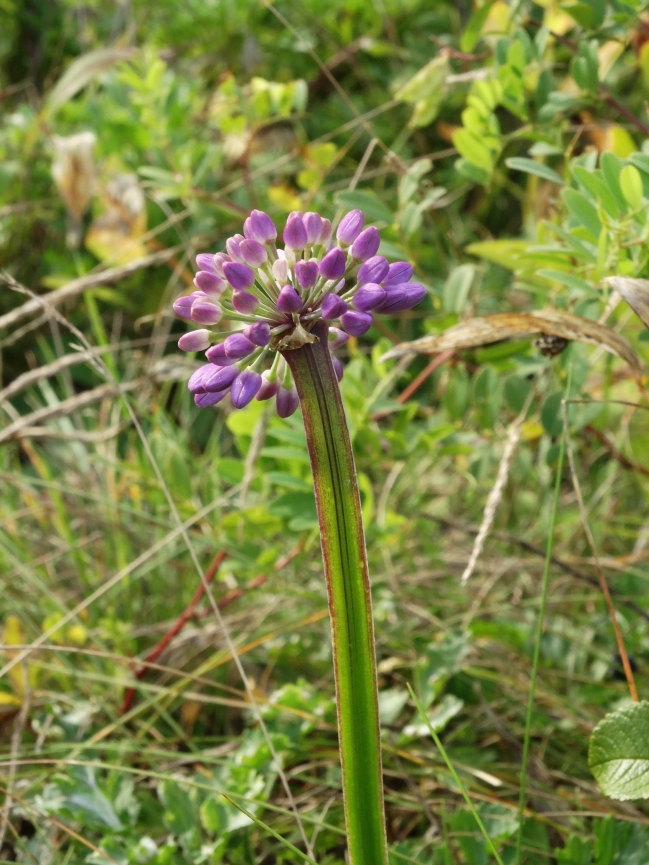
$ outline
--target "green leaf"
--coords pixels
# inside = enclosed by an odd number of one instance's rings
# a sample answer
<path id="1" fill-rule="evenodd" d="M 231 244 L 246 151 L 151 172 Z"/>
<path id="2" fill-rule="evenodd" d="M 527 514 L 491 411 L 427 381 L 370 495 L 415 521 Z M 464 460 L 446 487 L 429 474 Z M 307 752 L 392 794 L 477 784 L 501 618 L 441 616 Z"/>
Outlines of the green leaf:
<path id="1" fill-rule="evenodd" d="M 369 223 L 382 222 L 388 225 L 393 224 L 394 218 L 392 213 L 378 197 L 375 193 L 361 190 L 346 190 L 336 194 L 335 198 L 336 204 L 348 210 L 355 209 L 361 209 Z"/>
<path id="2" fill-rule="evenodd" d="M 429 97 L 438 95 L 443 89 L 444 82 L 449 70 L 448 56 L 440 53 L 420 70 L 404 85 L 395 93 L 395 99 L 409 103 L 416 103 Z"/>
<path id="3" fill-rule="evenodd" d="M 625 199 L 631 208 L 635 210 L 641 206 L 643 195 L 643 188 L 641 176 L 637 168 L 632 165 L 625 165 L 621 171 L 619 177 L 620 188 Z"/>
<path id="4" fill-rule="evenodd" d="M 454 269 L 449 276 L 444 286 L 443 295 L 443 301 L 444 311 L 448 313 L 459 313 L 465 308 L 469 294 L 475 275 L 475 266 L 471 264 L 464 264 Z"/>
<path id="5" fill-rule="evenodd" d="M 515 170 L 535 175 L 559 185 L 564 185 L 564 181 L 559 174 L 549 167 L 543 164 L 527 158 L 512 157 L 506 160 L 506 165 Z"/>
<path id="6" fill-rule="evenodd" d="M 548 396 L 544 402 L 541 411 L 541 423 L 548 434 L 555 437 L 561 434 L 563 427 L 563 423 L 561 409 L 561 403 L 564 396 L 564 391 L 558 391 Z"/>
<path id="7" fill-rule="evenodd" d="M 600 293 L 595 289 L 593 285 L 569 273 L 542 268 L 537 272 L 539 276 L 557 282 L 582 293 L 590 294 L 599 297 Z"/>
<path id="8" fill-rule="evenodd" d="M 579 165 L 575 165 L 571 168 L 571 172 L 585 192 L 596 201 L 599 200 L 606 211 L 613 219 L 619 219 L 620 212 L 615 195 L 608 186 L 601 171 L 590 171 Z"/>
<path id="9" fill-rule="evenodd" d="M 598 238 L 602 227 L 596 208 L 584 195 L 572 189 L 564 189 L 563 196 L 566 204 L 571 212 L 575 217 L 596 240 Z"/>
<path id="10" fill-rule="evenodd" d="M 471 52 L 479 40 L 482 29 L 488 17 L 495 0 L 487 0 L 471 17 L 462 35 L 460 43 L 460 47 L 463 52 Z"/>
<path id="11" fill-rule="evenodd" d="M 453 135 L 452 139 L 454 145 L 460 154 L 471 163 L 487 172 L 491 172 L 493 168 L 493 154 L 483 142 L 479 136 L 463 128 L 456 131 Z"/>
<path id="12" fill-rule="evenodd" d="M 609 714 L 597 725 L 591 737 L 589 745 L 589 765 L 603 793 L 613 799 L 622 800 L 649 798 L 649 702 L 643 701 Z"/>
<path id="13" fill-rule="evenodd" d="M 514 413 L 519 414 L 522 410 L 530 390 L 530 383 L 525 379 L 520 376 L 514 374 L 507 377 L 504 382 L 504 391 L 505 399 L 509 407 Z"/>

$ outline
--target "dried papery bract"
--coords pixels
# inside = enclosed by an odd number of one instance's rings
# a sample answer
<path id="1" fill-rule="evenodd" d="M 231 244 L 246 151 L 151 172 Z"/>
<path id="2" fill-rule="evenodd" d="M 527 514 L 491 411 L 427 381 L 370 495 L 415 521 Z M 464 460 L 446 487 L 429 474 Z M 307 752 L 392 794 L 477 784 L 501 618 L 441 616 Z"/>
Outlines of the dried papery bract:
<path id="1" fill-rule="evenodd" d="M 96 186 L 96 168 L 94 158 L 94 150 L 97 138 L 92 131 L 85 131 L 68 137 L 52 136 L 52 143 L 55 153 L 55 157 L 52 163 L 52 176 L 66 208 L 68 216 L 68 225 L 67 244 L 73 248 L 78 247 L 81 239 L 81 221 L 93 197 Z"/>

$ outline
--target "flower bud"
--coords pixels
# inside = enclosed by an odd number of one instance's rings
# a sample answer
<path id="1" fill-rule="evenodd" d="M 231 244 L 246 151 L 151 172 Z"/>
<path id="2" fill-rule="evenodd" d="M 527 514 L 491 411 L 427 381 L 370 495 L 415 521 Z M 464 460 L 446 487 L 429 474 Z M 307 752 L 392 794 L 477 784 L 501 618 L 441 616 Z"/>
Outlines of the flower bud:
<path id="1" fill-rule="evenodd" d="M 283 313 L 290 313 L 297 312 L 302 309 L 303 303 L 302 299 L 295 289 L 289 285 L 285 285 L 281 290 L 277 299 L 276 304 L 277 309 Z"/>
<path id="2" fill-rule="evenodd" d="M 307 234 L 307 240 L 308 244 L 315 244 L 318 240 L 322 231 L 323 223 L 322 217 L 317 212 L 306 212 L 303 218 Z"/>
<path id="3" fill-rule="evenodd" d="M 324 256 L 320 263 L 319 268 L 321 276 L 328 280 L 339 279 L 344 275 L 346 267 L 346 256 L 343 250 L 339 247 L 334 247 Z"/>
<path id="4" fill-rule="evenodd" d="M 300 286 L 304 289 L 309 289 L 316 283 L 318 276 L 318 262 L 314 260 L 307 261 L 300 261 L 295 264 L 295 274 Z"/>
<path id="5" fill-rule="evenodd" d="M 357 276 L 358 285 L 362 285 L 368 283 L 382 283 L 389 270 L 389 265 L 385 258 L 381 256 L 373 256 L 364 262 L 360 267 Z"/>
<path id="6" fill-rule="evenodd" d="M 178 346 L 182 351 L 193 352 L 206 350 L 210 345 L 210 332 L 205 329 L 198 329 L 187 333 L 180 337 L 178 342 Z"/>
<path id="7" fill-rule="evenodd" d="M 232 304 L 235 310 L 242 314 L 251 314 L 255 312 L 259 305 L 259 300 L 255 295 L 250 292 L 244 291 L 233 291 L 232 296 Z"/>
<path id="8" fill-rule="evenodd" d="M 345 245 L 349 245 L 354 242 L 361 232 L 364 221 L 364 216 L 362 212 L 356 209 L 349 212 L 343 217 L 338 227 L 336 234 L 338 240 Z"/>
<path id="9" fill-rule="evenodd" d="M 191 309 L 194 303 L 198 298 L 198 293 L 192 293 L 192 294 L 179 297 L 173 302 L 173 309 L 176 315 L 191 321 Z"/>
<path id="10" fill-rule="evenodd" d="M 230 358 L 239 359 L 243 358 L 250 354 L 255 348 L 255 344 L 242 333 L 233 333 L 226 338 L 223 343 L 226 357 Z"/>
<path id="11" fill-rule="evenodd" d="M 216 273 L 214 262 L 214 258 L 213 254 L 209 253 L 201 253 L 196 256 L 196 263 L 199 270 L 204 271 L 208 271 L 214 273 Z"/>
<path id="12" fill-rule="evenodd" d="M 349 335 L 343 331 L 336 327 L 329 327 L 328 339 L 329 341 L 329 348 L 331 352 L 345 345 L 349 340 Z"/>
<path id="13" fill-rule="evenodd" d="M 206 392 L 216 392 L 221 391 L 229 387 L 232 383 L 240 374 L 238 367 L 234 365 L 223 367 L 217 367 L 212 364 L 209 365 L 213 368 L 213 373 L 207 373 L 203 380 L 203 387 Z"/>
<path id="14" fill-rule="evenodd" d="M 347 304 L 337 294 L 329 293 L 324 296 L 321 306 L 321 314 L 323 319 L 334 319 L 339 317 L 343 314 L 348 311 Z"/>
<path id="15" fill-rule="evenodd" d="M 205 299 L 199 297 L 193 304 L 191 308 L 191 316 L 192 320 L 198 323 L 206 325 L 214 325 L 220 321 L 223 313 L 221 307 L 217 304 Z"/>
<path id="16" fill-rule="evenodd" d="M 262 244 L 254 240 L 249 239 L 242 241 L 239 245 L 240 251 L 245 263 L 254 268 L 260 267 L 268 260 L 268 253 Z"/>
<path id="17" fill-rule="evenodd" d="M 260 321 L 245 328 L 244 327 L 243 333 L 251 342 L 260 347 L 266 346 L 270 340 L 270 325 L 264 321 Z"/>
<path id="18" fill-rule="evenodd" d="M 232 287 L 236 290 L 244 290 L 249 288 L 254 282 L 255 278 L 254 271 L 245 264 L 236 262 L 228 262 L 223 265 L 224 276 Z"/>
<path id="19" fill-rule="evenodd" d="M 206 357 L 210 362 L 210 364 L 220 367 L 225 367 L 234 365 L 238 359 L 226 357 L 224 345 L 222 343 L 213 346 L 208 349 L 206 353 Z"/>
<path id="20" fill-rule="evenodd" d="M 354 336 L 360 336 L 367 332 L 373 323 L 373 317 L 371 313 L 358 311 L 351 311 L 343 314 L 340 319 L 342 326 L 349 335 Z"/>
<path id="21" fill-rule="evenodd" d="M 265 212 L 258 210 L 253 210 L 244 223 L 244 235 L 248 238 L 262 244 L 274 242 L 277 236 L 277 230 L 271 218 Z"/>
<path id="22" fill-rule="evenodd" d="M 390 264 L 388 270 L 387 275 L 381 280 L 373 280 L 383 284 L 384 288 L 406 283 L 411 279 L 413 272 L 413 267 L 408 262 L 403 261 Z"/>
<path id="23" fill-rule="evenodd" d="M 204 381 L 214 370 L 212 363 L 207 363 L 198 368 L 190 377 L 188 381 L 188 390 L 193 394 L 205 393 Z"/>
<path id="24" fill-rule="evenodd" d="M 380 244 L 380 234 L 377 228 L 373 227 L 369 227 L 360 233 L 354 242 L 351 248 L 351 253 L 354 258 L 363 262 L 376 255 Z"/>
<path id="25" fill-rule="evenodd" d="M 234 236 L 226 240 L 226 249 L 229 256 L 234 262 L 245 263 L 244 258 L 240 249 L 240 245 L 238 241 Z"/>
<path id="26" fill-rule="evenodd" d="M 219 277 L 225 278 L 223 270 L 223 264 L 233 261 L 228 254 L 221 252 L 217 252 L 213 257 L 214 270 Z"/>
<path id="27" fill-rule="evenodd" d="M 418 283 L 406 283 L 393 286 L 386 290 L 386 297 L 376 311 L 385 314 L 391 314 L 407 310 L 415 306 L 426 296 L 427 292 L 424 286 Z"/>
<path id="28" fill-rule="evenodd" d="M 386 291 L 380 285 L 373 283 L 368 283 L 357 290 L 352 300 L 352 305 L 355 309 L 363 312 L 367 312 L 379 306 L 386 299 Z"/>
<path id="29" fill-rule="evenodd" d="M 271 398 L 277 394 L 280 384 L 279 378 L 275 378 L 274 380 L 270 380 L 271 370 L 265 370 L 261 375 L 262 379 L 262 383 L 256 397 L 257 401 L 263 401 Z"/>
<path id="30" fill-rule="evenodd" d="M 299 400 L 297 392 L 294 387 L 289 389 L 280 386 L 276 396 L 276 406 L 277 414 L 282 418 L 287 418 L 295 412 L 299 404 Z"/>
<path id="31" fill-rule="evenodd" d="M 278 258 L 273 262 L 272 271 L 274 278 L 281 284 L 286 283 L 288 275 L 288 265 L 285 258 Z"/>
<path id="32" fill-rule="evenodd" d="M 318 243 L 324 247 L 328 247 L 331 241 L 332 235 L 332 229 L 331 220 L 324 218 L 322 228 L 320 235 L 318 239 Z"/>
<path id="33" fill-rule="evenodd" d="M 260 374 L 250 369 L 246 369 L 234 381 L 231 388 L 231 396 L 234 407 L 240 409 L 245 407 L 252 401 L 259 391 L 262 383 L 262 378 Z"/>
<path id="34" fill-rule="evenodd" d="M 228 389 L 213 393 L 207 393 L 195 394 L 194 401 L 197 406 L 203 408 L 212 406 L 220 402 L 228 394 Z"/>
<path id="35" fill-rule="evenodd" d="M 289 215 L 283 234 L 285 246 L 291 249 L 298 250 L 304 249 L 307 244 L 307 233 L 301 212 L 294 212 Z"/>
<path id="36" fill-rule="evenodd" d="M 226 282 L 215 273 L 208 271 L 199 271 L 194 278 L 194 285 L 200 290 L 208 294 L 213 294 L 220 295 L 227 287 Z"/>
<path id="37" fill-rule="evenodd" d="M 342 363 L 338 357 L 332 357 L 332 362 L 334 369 L 338 382 L 342 380 L 344 373 L 344 368 Z"/>

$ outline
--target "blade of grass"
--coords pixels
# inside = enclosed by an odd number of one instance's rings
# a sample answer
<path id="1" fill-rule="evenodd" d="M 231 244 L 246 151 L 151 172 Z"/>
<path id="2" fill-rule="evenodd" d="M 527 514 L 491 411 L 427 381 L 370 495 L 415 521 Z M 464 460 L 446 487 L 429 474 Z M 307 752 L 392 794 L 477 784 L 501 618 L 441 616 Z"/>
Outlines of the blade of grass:
<path id="1" fill-rule="evenodd" d="M 448 768 L 481 832 L 485 840 L 488 850 L 492 853 L 499 865 L 503 865 L 502 860 L 470 798 L 465 787 L 454 768 L 443 745 L 415 694 L 411 685 L 407 683 L 410 694 L 417 708 L 428 728 L 430 733 Z"/>

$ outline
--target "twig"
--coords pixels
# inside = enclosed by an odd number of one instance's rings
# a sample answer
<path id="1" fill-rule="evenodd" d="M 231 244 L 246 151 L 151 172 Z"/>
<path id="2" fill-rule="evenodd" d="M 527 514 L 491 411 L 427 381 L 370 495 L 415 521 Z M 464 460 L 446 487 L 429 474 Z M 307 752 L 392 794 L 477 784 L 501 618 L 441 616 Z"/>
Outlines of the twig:
<path id="1" fill-rule="evenodd" d="M 649 477 L 649 469 L 643 466 L 633 462 L 623 455 L 608 439 L 605 434 L 598 430 L 593 425 L 587 425 L 585 429 L 589 433 L 595 437 L 605 448 L 611 456 L 625 468 Z"/>
<path id="2" fill-rule="evenodd" d="M 562 415 L 571 475 L 573 486 L 577 499 L 581 517 L 582 525 L 590 546 L 601 587 L 615 634 L 618 650 L 622 663 L 632 699 L 639 703 L 639 699 L 632 671 L 621 630 L 617 621 L 615 610 L 607 583 L 600 563 L 593 536 L 590 527 L 575 466 L 574 456 L 569 429 L 566 400 L 562 401 Z"/>
<path id="3" fill-rule="evenodd" d="M 426 380 L 431 375 L 444 363 L 452 357 L 454 353 L 452 350 L 441 353 L 431 360 L 427 366 L 422 370 L 404 390 L 396 400 L 400 403 L 406 403 L 410 398 Z"/>

